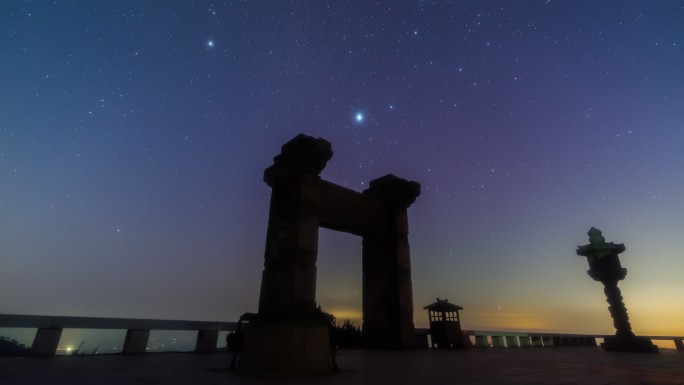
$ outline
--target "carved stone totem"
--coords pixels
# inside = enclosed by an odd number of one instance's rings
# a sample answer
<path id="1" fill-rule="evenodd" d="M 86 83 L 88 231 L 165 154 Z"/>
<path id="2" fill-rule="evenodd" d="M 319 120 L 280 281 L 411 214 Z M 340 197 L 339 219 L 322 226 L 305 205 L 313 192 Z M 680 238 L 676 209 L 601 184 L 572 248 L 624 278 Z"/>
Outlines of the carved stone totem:
<path id="1" fill-rule="evenodd" d="M 658 348 L 647 338 L 635 336 L 630 325 L 628 314 L 617 282 L 626 278 L 627 269 L 621 267 L 618 255 L 626 250 L 624 244 L 606 243 L 601 231 L 593 227 L 588 232 L 590 244 L 578 246 L 576 254 L 587 257 L 589 265 L 588 275 L 596 281 L 600 281 L 604 286 L 604 292 L 610 305 L 609 309 L 616 331 L 615 336 L 605 338 L 603 348 L 607 351 L 623 351 L 658 352 Z"/>

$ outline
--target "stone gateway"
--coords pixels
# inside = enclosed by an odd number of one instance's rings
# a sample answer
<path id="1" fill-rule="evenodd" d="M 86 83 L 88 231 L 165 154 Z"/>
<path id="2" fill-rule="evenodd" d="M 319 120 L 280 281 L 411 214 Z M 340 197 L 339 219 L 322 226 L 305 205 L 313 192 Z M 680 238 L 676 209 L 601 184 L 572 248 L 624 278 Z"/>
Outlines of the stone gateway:
<path id="1" fill-rule="evenodd" d="M 362 236 L 362 301 L 364 342 L 367 347 L 386 349 L 412 349 L 414 345 L 413 307 L 407 209 L 420 194 L 420 183 L 405 180 L 390 174 L 371 181 L 368 189 L 360 193 L 323 180 L 319 175 L 333 155 L 329 141 L 301 134 L 285 144 L 271 166 L 264 171 L 264 180 L 272 189 L 265 253 L 258 314 L 250 319 L 240 368 L 249 373 L 270 376 L 294 376 L 320 374 L 330 369 L 327 325 L 316 316 L 316 265 L 319 227 Z"/>

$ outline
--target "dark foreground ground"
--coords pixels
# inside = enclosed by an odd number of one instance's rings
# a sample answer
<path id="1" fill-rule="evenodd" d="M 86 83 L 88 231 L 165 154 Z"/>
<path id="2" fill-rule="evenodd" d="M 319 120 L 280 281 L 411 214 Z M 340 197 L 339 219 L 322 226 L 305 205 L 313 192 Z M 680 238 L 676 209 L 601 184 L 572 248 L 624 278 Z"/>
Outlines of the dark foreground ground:
<path id="1" fill-rule="evenodd" d="M 660 354 L 610 353 L 591 347 L 574 347 L 569 348 L 472 349 L 468 351 L 425 351 L 403 352 L 367 351 L 341 351 L 338 355 L 339 370 L 326 376 L 303 379 L 260 379 L 247 377 L 228 371 L 229 355 L 225 353 L 207 354 L 180 353 L 133 356 L 113 355 L 39 358 L 21 357 L 0 357 L 0 385 L 32 384 L 269 384 L 274 383 L 339 384 L 546 384 L 684 384 L 684 351 L 662 350 Z"/>

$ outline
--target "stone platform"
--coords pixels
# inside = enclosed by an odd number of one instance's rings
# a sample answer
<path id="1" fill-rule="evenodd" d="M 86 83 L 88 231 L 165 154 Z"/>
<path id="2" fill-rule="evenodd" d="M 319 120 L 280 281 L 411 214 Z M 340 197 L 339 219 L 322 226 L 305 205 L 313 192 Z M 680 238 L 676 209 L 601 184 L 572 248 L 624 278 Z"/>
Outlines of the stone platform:
<path id="1" fill-rule="evenodd" d="M 231 356 L 226 353 L 205 354 L 187 353 L 162 353 L 133 356 L 114 355 L 38 357 L 0 357 L 0 385 L 77 384 L 263 384 L 275 383 L 343 384 L 510 384 L 684 384 L 684 352 L 664 349 L 658 354 L 607 352 L 595 347 L 472 349 L 465 351 L 448 351 L 424 350 L 411 352 L 389 351 L 339 351 L 337 360 L 341 369 L 326 376 L 293 380 L 253 378 L 230 372 L 227 367 Z"/>

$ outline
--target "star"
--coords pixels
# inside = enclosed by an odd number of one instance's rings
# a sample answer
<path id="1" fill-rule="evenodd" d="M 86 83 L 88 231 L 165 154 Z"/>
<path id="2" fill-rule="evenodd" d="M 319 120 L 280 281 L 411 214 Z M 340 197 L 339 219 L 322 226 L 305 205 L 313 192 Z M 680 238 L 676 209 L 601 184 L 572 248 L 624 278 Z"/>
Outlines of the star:
<path id="1" fill-rule="evenodd" d="M 213 40 L 208 40 L 207 45 L 209 48 L 213 48 L 215 43 L 214 42 Z"/>
<path id="2" fill-rule="evenodd" d="M 359 112 L 357 112 L 355 116 L 355 120 L 357 123 L 361 123 L 363 122 L 365 117 L 364 117 L 363 113 Z"/>

